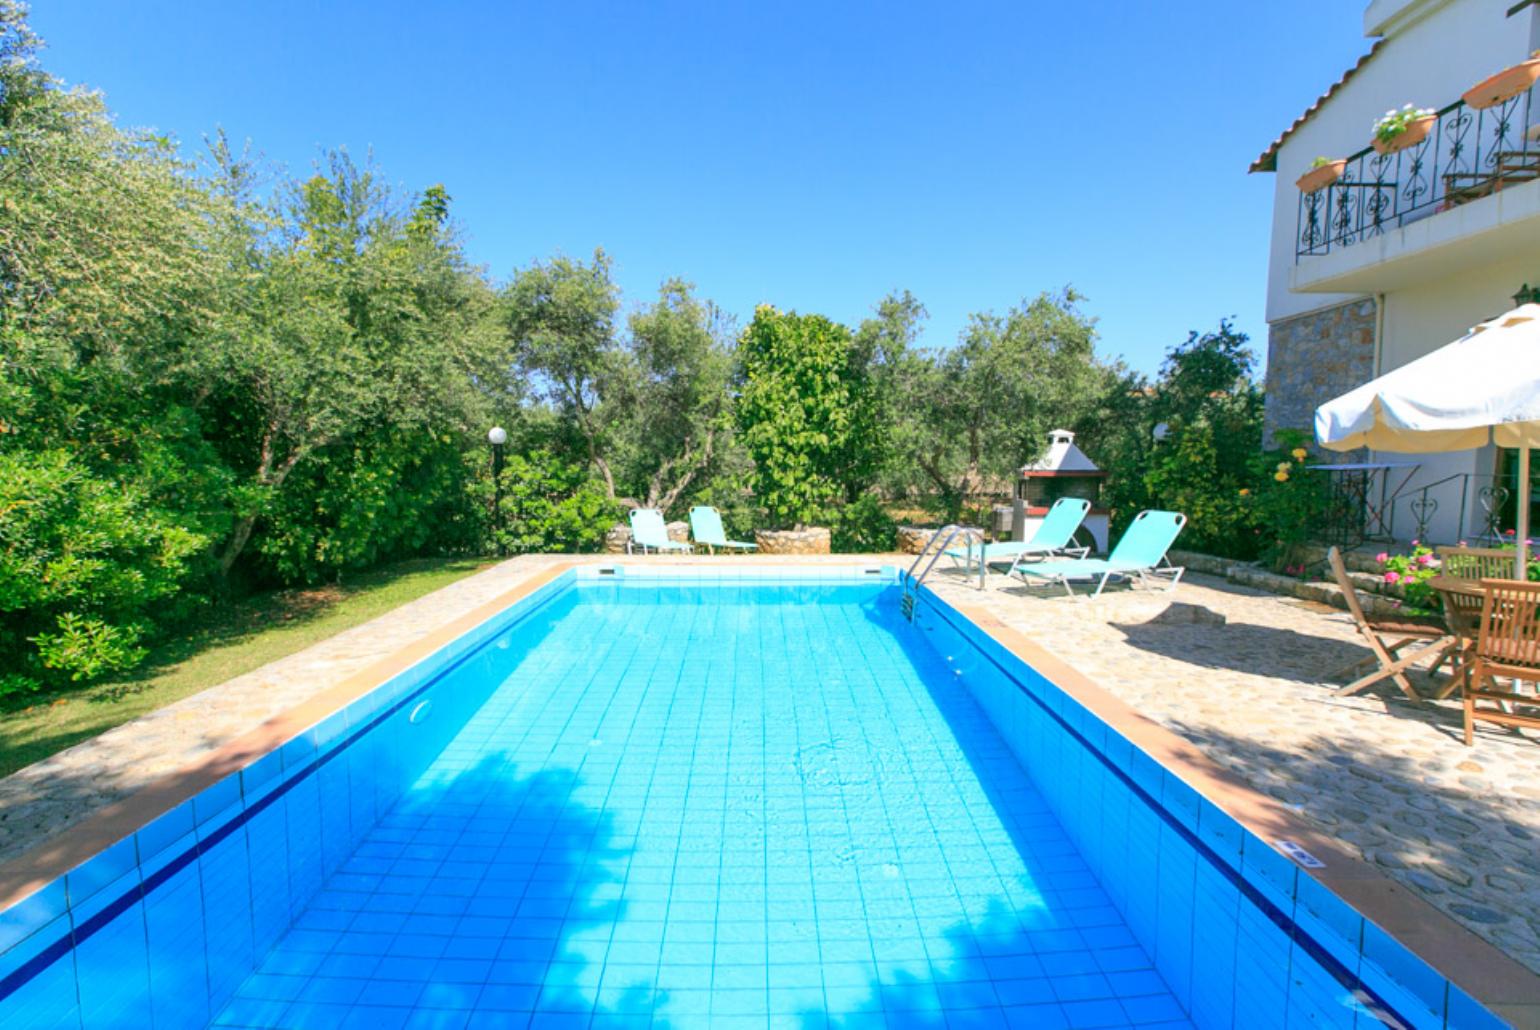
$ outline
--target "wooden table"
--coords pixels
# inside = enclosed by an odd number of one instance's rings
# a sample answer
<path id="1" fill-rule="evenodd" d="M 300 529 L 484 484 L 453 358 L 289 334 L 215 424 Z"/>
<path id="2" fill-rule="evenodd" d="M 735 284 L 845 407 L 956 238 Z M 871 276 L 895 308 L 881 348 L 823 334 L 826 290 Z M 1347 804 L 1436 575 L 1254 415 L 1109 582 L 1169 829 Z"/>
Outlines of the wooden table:
<path id="1" fill-rule="evenodd" d="M 1434 696 L 1445 699 L 1456 690 L 1469 673 L 1469 654 L 1475 643 L 1485 594 L 1479 579 L 1440 575 L 1427 580 L 1428 584 L 1440 597 L 1446 627 L 1456 639 L 1451 681 Z"/>

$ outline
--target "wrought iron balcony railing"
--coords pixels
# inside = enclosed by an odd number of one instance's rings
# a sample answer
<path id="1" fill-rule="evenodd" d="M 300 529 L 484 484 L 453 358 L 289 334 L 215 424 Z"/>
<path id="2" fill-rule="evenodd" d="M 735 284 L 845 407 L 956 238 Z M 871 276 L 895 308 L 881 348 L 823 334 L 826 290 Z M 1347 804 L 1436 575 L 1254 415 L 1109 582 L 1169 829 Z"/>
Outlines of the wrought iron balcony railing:
<path id="1" fill-rule="evenodd" d="M 1539 84 L 1502 103 L 1480 110 L 1458 101 L 1438 111 L 1435 126 L 1424 141 L 1390 154 L 1382 154 L 1370 147 L 1351 155 L 1338 181 L 1312 193 L 1300 193 L 1296 260 L 1361 243 L 1387 231 L 1519 183 L 1540 178 L 1540 88 Z"/>

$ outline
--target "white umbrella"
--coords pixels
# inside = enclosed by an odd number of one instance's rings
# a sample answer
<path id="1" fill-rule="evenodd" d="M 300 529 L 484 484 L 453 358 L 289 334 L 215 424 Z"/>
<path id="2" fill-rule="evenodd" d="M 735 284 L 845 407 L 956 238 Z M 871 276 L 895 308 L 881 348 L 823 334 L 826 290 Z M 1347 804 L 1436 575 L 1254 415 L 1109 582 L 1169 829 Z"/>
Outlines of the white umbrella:
<path id="1" fill-rule="evenodd" d="M 1529 475 L 1530 447 L 1540 446 L 1540 304 L 1528 303 L 1477 326 L 1460 339 L 1365 384 L 1316 409 L 1315 434 L 1322 447 L 1342 451 L 1365 447 L 1401 453 L 1452 451 L 1478 447 L 1490 442 L 1519 451 L 1516 576 L 1525 579 L 1530 496 Z"/>

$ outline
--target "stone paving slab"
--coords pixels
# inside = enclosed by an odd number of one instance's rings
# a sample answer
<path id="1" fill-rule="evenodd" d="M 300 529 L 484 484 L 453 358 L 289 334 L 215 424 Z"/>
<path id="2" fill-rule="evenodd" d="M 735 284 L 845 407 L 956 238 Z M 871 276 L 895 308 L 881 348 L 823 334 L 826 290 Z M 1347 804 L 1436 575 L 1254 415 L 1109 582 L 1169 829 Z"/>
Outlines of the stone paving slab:
<path id="1" fill-rule="evenodd" d="M 1117 696 L 1192 742 L 1263 792 L 1294 808 L 1458 921 L 1538 972 L 1540 963 L 1540 739 L 1483 726 L 1472 749 L 1461 745 L 1459 706 L 1448 701 L 1418 707 L 1384 693 L 1337 699 L 1320 676 L 1364 655 L 1346 615 L 1320 604 L 1275 596 L 1195 574 L 1173 591 L 1110 590 L 1094 602 L 1026 589 L 994 576 L 985 592 L 956 574 L 938 573 L 930 582 L 949 601 L 985 607 Z M 6 861 L 108 804 L 220 747 L 266 719 L 285 711 L 567 557 L 525 556 L 497 565 L 286 658 L 159 710 L 0 780 L 0 861 Z M 906 562 L 904 556 L 797 558 L 796 563 Z"/>

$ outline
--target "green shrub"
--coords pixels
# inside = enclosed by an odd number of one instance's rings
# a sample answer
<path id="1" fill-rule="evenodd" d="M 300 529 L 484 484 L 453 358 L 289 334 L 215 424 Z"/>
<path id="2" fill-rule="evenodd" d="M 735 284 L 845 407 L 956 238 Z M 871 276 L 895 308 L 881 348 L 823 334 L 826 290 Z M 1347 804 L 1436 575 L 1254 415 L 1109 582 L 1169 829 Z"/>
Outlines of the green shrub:
<path id="1" fill-rule="evenodd" d="M 153 506 L 135 484 L 114 482 L 92 474 L 65 451 L 0 454 L 0 659 L 7 676 L 0 683 L 0 695 L 31 691 L 129 669 L 145 656 L 139 642 L 155 620 L 164 623 L 185 614 L 190 596 L 181 592 L 191 573 L 188 561 L 207 544 L 206 539 Z"/>
<path id="2" fill-rule="evenodd" d="M 1259 532 L 1252 506 L 1240 491 L 1251 485 L 1250 468 L 1255 453 L 1242 453 L 1238 463 L 1228 444 L 1209 419 L 1199 418 L 1177 430 L 1152 454 L 1144 483 L 1160 508 L 1186 513 L 1188 521 L 1180 546 L 1227 557 L 1253 558 L 1259 550 Z"/>
<path id="3" fill-rule="evenodd" d="M 852 469 L 864 465 L 861 428 L 867 426 L 873 397 L 869 381 L 852 370 L 853 339 L 849 329 L 818 315 L 800 315 L 761 305 L 740 339 L 738 355 L 743 379 L 737 413 L 743 443 L 754 462 L 752 480 L 755 497 L 766 512 L 771 530 L 824 522 L 842 498 L 842 485 Z"/>
<path id="4" fill-rule="evenodd" d="M 86 618 L 67 611 L 57 619 L 57 633 L 40 633 L 32 638 L 43 667 L 66 675 L 74 682 L 88 681 L 106 673 L 127 671 L 139 663 L 147 655 L 147 649 L 138 645 L 143 630 L 138 625 L 113 625 L 96 618 Z"/>
<path id="5" fill-rule="evenodd" d="M 525 455 L 509 455 L 502 471 L 500 517 L 492 523 L 490 483 L 480 490 L 487 503 L 489 539 L 509 554 L 536 553 L 581 553 L 599 550 L 609 529 L 619 518 L 619 509 L 580 465 L 568 463 L 548 451 L 537 450 Z"/>
<path id="6" fill-rule="evenodd" d="M 897 524 L 885 507 L 875 496 L 866 495 L 840 508 L 833 521 L 831 547 L 836 553 L 885 553 L 895 549 Z"/>
<path id="7" fill-rule="evenodd" d="M 470 551 L 480 545 L 483 528 L 465 484 L 486 464 L 485 446 L 465 455 L 454 435 L 440 433 L 383 429 L 317 452 L 290 477 L 283 492 L 269 500 L 256 532 L 255 549 L 260 556 L 259 579 L 272 583 L 309 583 L 336 579 L 343 572 L 418 556 Z"/>
<path id="8" fill-rule="evenodd" d="M 1216 332 L 1192 333 L 1187 341 L 1169 350 L 1157 381 L 1150 383 L 1135 375 L 1118 376 L 1086 429 L 1087 452 L 1109 473 L 1100 499 L 1113 511 L 1113 538 L 1118 538 L 1141 508 L 1158 508 L 1184 512 L 1190 518 L 1179 546 L 1242 560 L 1255 558 L 1264 548 L 1266 534 L 1249 493 L 1254 490 L 1263 432 L 1263 397 L 1251 376 L 1256 363 L 1245 336 L 1223 321 Z"/>
<path id="9" fill-rule="evenodd" d="M 1258 555 L 1269 562 L 1275 571 L 1303 574 L 1305 570 L 1302 549 L 1319 527 L 1330 500 L 1325 473 L 1305 467 L 1310 458 L 1308 434 L 1295 430 L 1279 430 L 1275 435 L 1276 448 L 1261 454 L 1254 460 L 1250 484 L 1239 491 L 1241 498 L 1249 505 L 1258 536 Z"/>

